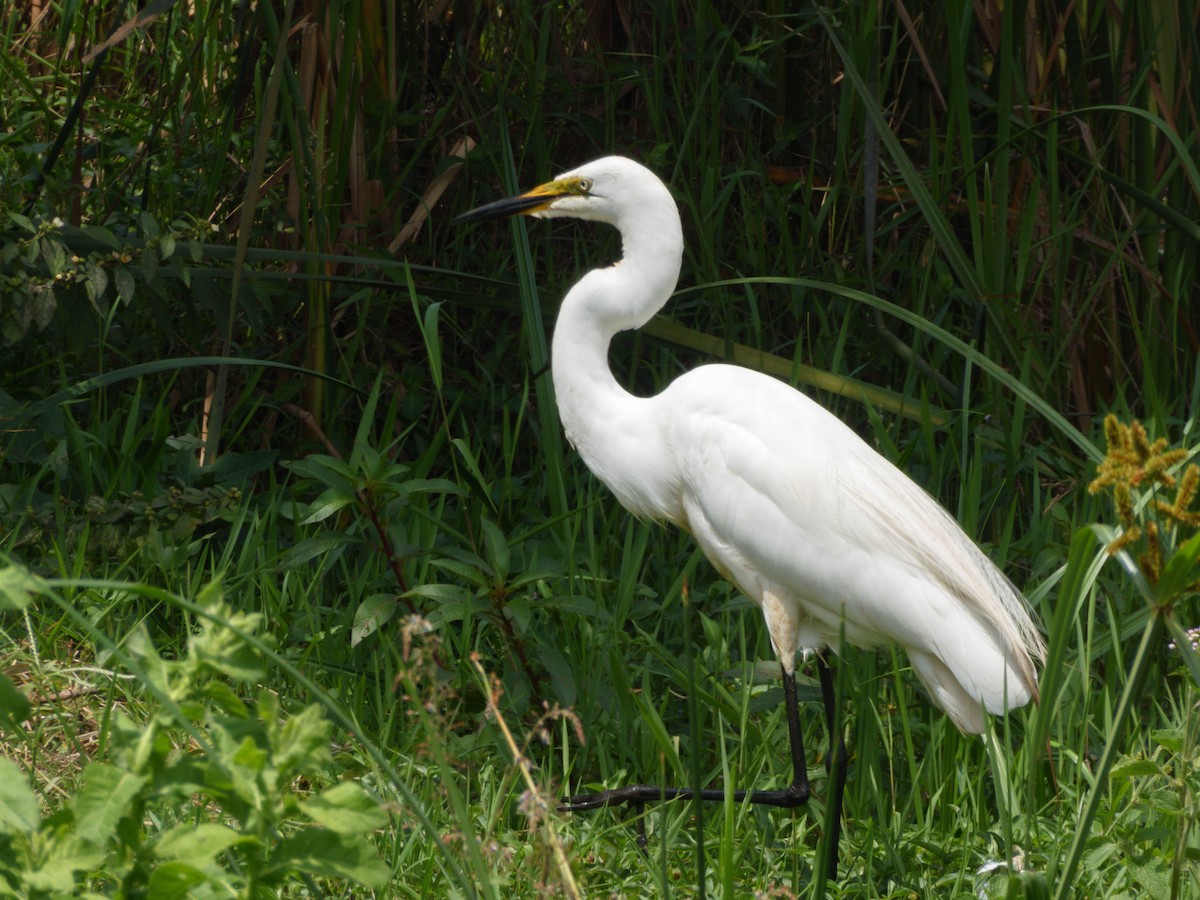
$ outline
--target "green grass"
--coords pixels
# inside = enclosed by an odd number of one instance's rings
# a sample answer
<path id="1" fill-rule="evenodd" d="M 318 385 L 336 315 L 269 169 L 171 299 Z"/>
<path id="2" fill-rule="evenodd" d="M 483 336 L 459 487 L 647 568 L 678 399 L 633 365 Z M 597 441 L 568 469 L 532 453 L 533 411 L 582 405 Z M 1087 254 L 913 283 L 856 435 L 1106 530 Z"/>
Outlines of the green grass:
<path id="1" fill-rule="evenodd" d="M 458 4 L 442 19 L 413 4 L 343 3 L 328 22 L 214 0 L 171 9 L 117 42 L 95 68 L 78 56 L 119 25 L 103 9 L 67 4 L 31 29 L 20 8 L 0 13 L 0 122 L 0 782 L 0 894 L 295 896 L 581 896 L 1200 897 L 1196 756 L 1200 667 L 1183 631 L 1196 622 L 1195 547 L 1186 524 L 1162 531 L 1164 567 L 1150 579 L 1133 545 L 1111 560 L 1103 549 L 1125 523 L 1110 501 L 1087 491 L 1106 446 L 1103 419 L 1111 411 L 1196 456 L 1200 382 L 1196 328 L 1200 187 L 1196 159 L 1194 3 L 1051 10 L 952 3 L 909 23 L 897 8 L 663 3 L 605 19 L 601 7 Z M 581 272 L 616 255 L 616 236 L 571 222 L 451 228 L 451 215 L 614 150 L 643 160 L 665 178 L 681 205 L 687 246 L 679 295 L 644 333 L 618 336 L 610 360 L 630 389 L 649 394 L 692 366 L 729 355 L 802 386 L 937 497 L 1031 597 L 1051 645 L 1039 705 L 998 721 L 987 741 L 962 736 L 928 701 L 899 652 L 849 650 L 836 663 L 850 756 L 839 877 L 822 890 L 826 732 L 812 672 L 800 678 L 814 802 L 792 813 L 724 804 L 647 807 L 644 856 L 629 813 L 557 814 L 561 794 L 634 782 L 782 785 L 790 776 L 777 670 L 757 611 L 707 565 L 687 535 L 633 521 L 565 446 L 543 364 L 557 300 Z M 411 241 L 384 254 L 466 136 L 477 143 Z M 1146 521 L 1169 488 L 1135 487 Z"/>

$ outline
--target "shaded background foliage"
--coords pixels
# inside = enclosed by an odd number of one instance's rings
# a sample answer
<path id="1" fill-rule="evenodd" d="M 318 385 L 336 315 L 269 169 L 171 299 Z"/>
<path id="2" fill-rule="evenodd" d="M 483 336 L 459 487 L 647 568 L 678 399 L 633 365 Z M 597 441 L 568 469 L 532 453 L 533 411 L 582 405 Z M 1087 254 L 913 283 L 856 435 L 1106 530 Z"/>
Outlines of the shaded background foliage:
<path id="1" fill-rule="evenodd" d="M 581 718 L 626 735 L 647 711 L 624 700 L 635 671 L 650 696 L 680 684 L 681 579 L 692 578 L 714 670 L 767 654 L 761 634 L 728 647 L 739 602 L 677 535 L 631 527 L 562 443 L 544 363 L 556 300 L 584 269 L 620 252 L 615 234 L 571 224 L 453 228 L 452 215 L 608 152 L 639 158 L 666 179 L 682 209 L 687 247 L 679 296 L 643 334 L 619 336 L 610 358 L 635 392 L 650 393 L 696 362 L 732 357 L 807 386 L 957 514 L 1052 619 L 1047 598 L 1075 528 L 1098 513 L 1084 493 L 1102 413 L 1118 409 L 1167 434 L 1195 414 L 1200 197 L 1196 85 L 1197 4 L 893 3 L 577 2 L 158 2 L 24 4 L 1 14 L 0 101 L 0 415 L 17 424 L 4 434 L 0 510 L 8 533 L 0 547 L 30 562 L 77 555 L 76 571 L 153 572 L 174 583 L 181 565 L 243 577 L 263 606 L 315 605 L 282 631 L 382 735 L 396 727 L 387 688 L 402 662 L 378 631 L 393 616 L 419 610 L 452 639 L 439 673 L 471 716 L 485 704 L 466 659 L 474 649 L 502 673 L 512 710 L 533 717 L 542 699 L 577 706 Z M 1070 638 L 1078 671 L 1117 685 L 1142 601 L 1117 595 Z M 868 700 L 939 744 L 941 731 L 904 705 L 896 663 L 863 657 L 857 670 Z M 858 719 L 861 816 L 872 764 L 895 785 L 921 781 L 912 747 L 882 760 L 880 723 Z M 245 508 L 280 518 L 276 556 L 234 563 Z M 1064 715 L 1058 738 L 1085 762 L 1105 736 L 1085 698 Z M 924 324 L 963 339 L 1030 391 L 1019 398 Z M 632 751 L 590 746 L 577 772 L 643 771 Z M 279 567 L 309 576 L 312 596 L 289 584 L 262 588 L 249 573 Z M 840 288 L 881 296 L 913 316 L 887 316 Z M 671 722 L 684 716 L 682 702 L 663 701 Z"/>

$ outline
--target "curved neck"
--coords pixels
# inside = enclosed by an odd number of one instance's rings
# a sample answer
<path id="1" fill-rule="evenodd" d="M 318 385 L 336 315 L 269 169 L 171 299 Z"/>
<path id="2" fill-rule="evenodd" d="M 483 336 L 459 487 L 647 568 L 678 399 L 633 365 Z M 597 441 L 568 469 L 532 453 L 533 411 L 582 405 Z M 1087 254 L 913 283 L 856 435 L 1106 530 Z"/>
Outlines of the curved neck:
<path id="1" fill-rule="evenodd" d="M 674 202 L 643 211 L 636 222 L 617 222 L 623 236 L 624 258 L 613 266 L 588 272 L 569 292 L 562 303 L 552 339 L 552 376 L 560 415 L 567 438 L 575 446 L 587 466 L 611 488 L 625 506 L 638 513 L 657 516 L 664 514 L 657 502 L 643 496 L 644 491 L 623 483 L 633 442 L 655 425 L 644 412 L 645 404 L 628 393 L 613 377 L 607 358 L 610 341 L 617 332 L 642 326 L 665 304 L 676 284 L 682 259 L 682 233 Z"/>
<path id="2" fill-rule="evenodd" d="M 623 258 L 611 266 L 590 271 L 569 291 L 562 303 L 552 339 L 552 375 L 561 416 L 569 439 L 586 454 L 580 443 L 586 432 L 611 428 L 611 418 L 619 411 L 612 407 L 632 398 L 615 380 L 608 365 L 607 354 L 612 337 L 619 331 L 638 328 L 648 322 L 669 298 L 677 282 L 681 264 L 683 244 L 678 214 L 673 201 L 639 211 L 636 220 L 616 223 L 622 234 Z"/>

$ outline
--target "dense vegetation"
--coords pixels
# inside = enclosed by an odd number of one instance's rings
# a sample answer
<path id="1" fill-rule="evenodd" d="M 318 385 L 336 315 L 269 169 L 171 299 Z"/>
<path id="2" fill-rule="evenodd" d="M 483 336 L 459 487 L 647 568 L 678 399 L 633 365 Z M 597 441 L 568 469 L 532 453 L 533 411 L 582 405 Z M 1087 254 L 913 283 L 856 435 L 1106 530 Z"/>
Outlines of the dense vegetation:
<path id="1" fill-rule="evenodd" d="M 1200 662 L 1192 646 L 1200 558 L 1194 458 L 1200 446 L 1198 4 L 873 4 L 701 3 L 259 2 L 4 4 L 0 27 L 0 894 L 23 896 L 694 896 L 1200 896 Z M 545 360 L 555 301 L 584 270 L 620 252 L 613 233 L 571 222 L 451 227 L 452 215 L 610 151 L 636 157 L 660 173 L 679 201 L 688 241 L 680 290 L 662 317 L 613 346 L 613 368 L 635 392 L 653 393 L 690 365 L 721 358 L 764 369 L 815 395 L 943 502 L 1031 599 L 1049 638 L 1041 704 L 1000 719 L 985 741 L 963 736 L 927 701 L 901 653 L 848 650 L 837 661 L 850 761 L 838 883 L 824 883 L 824 723 L 811 702 L 804 718 L 817 798 L 794 814 L 727 804 L 647 808 L 645 855 L 626 813 L 556 814 L 563 791 L 636 781 L 770 786 L 790 777 L 776 668 L 758 613 L 706 564 L 686 535 L 631 519 L 562 440 Z"/>

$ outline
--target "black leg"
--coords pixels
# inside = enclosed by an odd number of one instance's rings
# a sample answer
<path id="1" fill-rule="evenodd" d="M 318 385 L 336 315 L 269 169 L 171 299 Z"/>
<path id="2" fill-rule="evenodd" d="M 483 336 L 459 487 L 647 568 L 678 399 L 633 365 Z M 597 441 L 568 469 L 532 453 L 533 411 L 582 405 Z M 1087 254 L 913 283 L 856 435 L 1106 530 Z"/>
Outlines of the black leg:
<path id="1" fill-rule="evenodd" d="M 828 843 L 827 869 L 830 880 L 836 879 L 838 860 L 842 806 L 846 775 L 846 746 L 838 727 L 837 707 L 832 672 L 823 655 L 817 654 L 817 664 L 826 721 L 831 743 L 825 766 L 830 776 L 832 833 Z M 786 717 L 788 724 L 793 773 L 792 784 L 780 790 L 737 790 L 732 793 L 734 801 L 784 808 L 796 808 L 808 800 L 810 792 L 794 675 L 783 668 L 783 682 Z M 559 807 L 561 811 L 579 812 L 612 805 L 628 804 L 640 815 L 646 803 L 682 798 L 720 802 L 725 799 L 725 790 L 676 788 L 647 785 L 634 785 L 627 787 L 566 798 Z M 645 827 L 639 815 L 637 822 L 639 847 L 645 852 Z"/>
<path id="2" fill-rule="evenodd" d="M 832 827 L 828 849 L 828 871 L 830 880 L 836 879 L 841 823 L 842 805 L 847 771 L 846 750 L 844 738 L 838 726 L 836 698 L 831 668 L 822 655 L 817 654 L 817 664 L 830 740 L 830 751 L 826 759 L 826 769 L 830 776 L 830 796 L 828 800 L 832 805 L 831 821 Z M 833 747 L 836 735 L 836 753 Z"/>
<path id="3" fill-rule="evenodd" d="M 733 795 L 734 802 L 744 802 L 781 808 L 795 808 L 807 802 L 810 792 L 799 714 L 794 676 L 785 669 L 783 675 L 786 715 L 788 723 L 794 780 L 788 787 L 777 790 L 734 790 Z M 639 807 L 645 803 L 683 798 L 719 802 L 725 799 L 724 789 L 698 789 L 665 787 L 650 785 L 633 785 L 626 787 L 566 798 L 559 807 L 561 811 L 580 812 L 611 805 L 630 804 Z M 831 694 L 826 701 L 827 710 L 832 709 L 833 698 Z"/>

